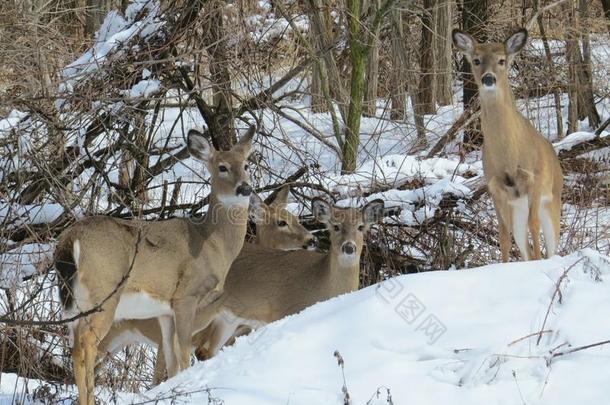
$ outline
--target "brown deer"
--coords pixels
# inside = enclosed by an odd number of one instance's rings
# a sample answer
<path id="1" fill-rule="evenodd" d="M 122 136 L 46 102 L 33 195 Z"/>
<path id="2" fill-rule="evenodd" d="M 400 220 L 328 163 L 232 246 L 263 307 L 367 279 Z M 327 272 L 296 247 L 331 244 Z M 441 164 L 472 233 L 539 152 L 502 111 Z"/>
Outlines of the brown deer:
<path id="1" fill-rule="evenodd" d="M 211 191 L 208 211 L 204 219 L 198 223 L 183 217 L 159 222 L 132 221 L 100 216 L 85 218 L 63 232 L 56 248 L 55 260 L 59 276 L 60 292 L 64 313 L 67 318 L 83 312 L 93 311 L 72 323 L 74 373 L 81 404 L 94 405 L 94 368 L 98 352 L 98 346 L 114 322 L 124 319 L 139 319 L 156 318 L 160 326 L 168 375 L 172 376 L 189 365 L 195 310 L 204 301 L 211 301 L 220 296 L 230 266 L 241 250 L 246 232 L 249 200 L 252 190 L 246 166 L 254 133 L 254 127 L 229 151 L 216 151 L 199 131 L 191 130 L 188 134 L 188 150 L 193 157 L 205 163 L 211 175 Z"/>
<path id="2" fill-rule="evenodd" d="M 245 326 L 255 328 L 298 312 L 316 303 L 359 289 L 360 259 L 364 241 L 364 235 L 372 224 L 383 218 L 384 204 L 382 200 L 371 201 L 361 209 L 334 207 L 318 197 L 312 203 L 312 211 L 315 218 L 327 226 L 330 239 L 330 250 L 326 253 L 306 251 L 282 252 L 248 246 L 234 264 L 239 271 L 231 272 L 227 278 L 226 288 L 219 300 L 197 312 L 196 318 L 201 325 L 211 324 L 211 330 L 204 330 L 194 337 L 197 349 L 209 357 L 214 356 L 235 334 L 238 328 Z"/>
<path id="3" fill-rule="evenodd" d="M 212 304 L 198 308 L 194 323 L 202 330 L 193 337 L 193 344 L 202 358 L 211 357 L 234 336 L 297 312 L 316 303 L 357 289 L 359 284 L 360 256 L 363 245 L 363 237 L 373 223 L 378 221 L 383 215 L 383 200 L 374 200 L 361 209 L 333 207 L 323 200 L 316 198 L 312 204 L 313 215 L 329 229 L 331 243 L 330 251 L 326 253 L 300 250 L 296 251 L 279 251 L 246 244 L 231 268 L 225 284 L 225 290 L 220 298 Z M 146 338 L 157 345 L 162 340 L 158 323 L 154 319 L 146 321 L 147 325 L 138 332 L 146 331 Z M 163 356 L 157 356 L 156 383 L 161 376 Z"/>
<path id="4" fill-rule="evenodd" d="M 552 146 L 517 109 L 514 97 L 509 85 L 508 70 L 514 57 L 526 44 L 528 36 L 526 29 L 521 29 L 512 34 L 504 43 L 478 43 L 468 34 L 457 29 L 452 32 L 453 44 L 469 60 L 478 89 L 481 109 L 481 122 L 483 134 L 483 148 L 482 159 L 485 178 L 497 213 L 499 225 L 499 242 L 503 261 L 508 262 L 511 243 L 511 231 L 523 258 L 527 260 L 541 258 L 540 239 L 540 228 L 542 224 L 548 258 L 556 253 L 560 235 L 561 197 L 563 185 L 562 170 L 557 156 Z M 533 249 L 528 240 L 528 228 L 533 242 Z"/>
<path id="5" fill-rule="evenodd" d="M 256 235 L 254 242 L 257 246 L 274 249 L 288 250 L 307 249 L 314 249 L 317 245 L 315 237 L 299 221 L 298 217 L 286 210 L 286 205 L 290 187 L 284 186 L 270 205 L 266 205 L 257 195 L 253 193 L 250 200 L 250 214 L 256 225 Z M 100 343 L 98 348 L 100 357 L 107 353 L 112 354 L 126 345 L 138 343 L 146 343 L 157 347 L 161 341 L 161 331 L 157 319 L 152 318 L 144 320 L 138 319 L 120 321 L 115 323 Z M 195 319 L 193 328 L 198 331 L 197 319 Z M 232 266 L 230 271 L 242 271 Z"/>

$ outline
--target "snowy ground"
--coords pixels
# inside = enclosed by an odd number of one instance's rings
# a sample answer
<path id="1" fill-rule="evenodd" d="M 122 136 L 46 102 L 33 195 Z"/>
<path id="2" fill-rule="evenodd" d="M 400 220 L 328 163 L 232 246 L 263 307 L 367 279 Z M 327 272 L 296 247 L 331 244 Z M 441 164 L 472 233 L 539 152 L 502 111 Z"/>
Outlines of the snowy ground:
<path id="1" fill-rule="evenodd" d="M 562 405 L 607 403 L 610 392 L 607 382 L 610 377 L 610 344 L 559 356 L 553 356 L 573 348 L 610 339 L 610 325 L 605 308 L 610 305 L 610 259 L 590 250 L 583 250 L 566 257 L 525 263 L 497 264 L 469 270 L 437 272 L 397 277 L 380 284 L 318 304 L 297 315 L 281 320 L 242 338 L 210 361 L 199 363 L 167 382 L 144 394 L 118 394 L 117 403 L 208 403 L 208 398 L 221 399 L 226 405 L 341 404 L 343 377 L 332 352 L 339 351 L 345 362 L 345 381 L 353 404 L 386 404 L 388 389 L 394 404 L 545 404 Z M 10 403 L 16 386 L 23 383 L 11 375 L 2 374 L 0 404 Z M 109 400 L 108 394 L 100 389 L 100 399 Z M 539 345 L 537 331 L 545 330 Z M 30 390 L 38 383 L 30 381 Z"/>

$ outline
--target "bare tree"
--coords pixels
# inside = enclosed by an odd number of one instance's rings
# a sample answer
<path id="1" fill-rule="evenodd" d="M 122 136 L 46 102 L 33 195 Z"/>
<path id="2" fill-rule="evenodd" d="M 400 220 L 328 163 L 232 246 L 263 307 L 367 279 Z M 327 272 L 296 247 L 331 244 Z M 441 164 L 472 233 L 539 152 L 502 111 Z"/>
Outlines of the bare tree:
<path id="1" fill-rule="evenodd" d="M 442 0 L 437 2 L 436 6 L 434 27 L 435 27 L 434 39 L 436 92 L 435 98 L 437 103 L 443 106 L 451 104 L 453 100 L 452 75 L 453 68 L 452 61 L 451 31 L 453 10 L 453 0 Z"/>
<path id="2" fill-rule="evenodd" d="M 435 6 L 436 0 L 423 0 L 424 10 L 421 20 L 422 28 L 420 48 L 420 77 L 417 96 L 417 106 L 413 106 L 419 111 L 417 113 L 421 115 L 426 114 L 433 114 L 436 109 L 435 100 L 436 90 L 434 50 L 435 46 L 434 36 Z"/>
<path id="3" fill-rule="evenodd" d="M 376 112 L 376 105 L 378 97 L 379 67 L 380 25 L 376 31 L 372 33 L 373 36 L 366 68 L 366 82 L 364 98 L 363 114 L 366 116 L 375 116 Z M 376 13 L 381 5 L 381 0 L 369 0 L 370 3 L 369 8 L 371 13 Z"/>
<path id="4" fill-rule="evenodd" d="M 485 29 L 488 22 L 489 8 L 489 4 L 487 0 L 463 0 L 462 7 L 462 24 L 463 30 L 471 34 L 480 42 L 484 42 L 487 40 L 486 29 Z M 463 58 L 461 71 L 463 82 L 463 100 L 464 108 L 470 108 L 477 99 L 478 93 L 477 86 L 473 79 L 471 72 L 471 68 L 467 60 Z M 478 119 L 465 129 L 463 142 L 467 148 L 475 146 L 481 145 L 482 141 L 482 136 Z"/>

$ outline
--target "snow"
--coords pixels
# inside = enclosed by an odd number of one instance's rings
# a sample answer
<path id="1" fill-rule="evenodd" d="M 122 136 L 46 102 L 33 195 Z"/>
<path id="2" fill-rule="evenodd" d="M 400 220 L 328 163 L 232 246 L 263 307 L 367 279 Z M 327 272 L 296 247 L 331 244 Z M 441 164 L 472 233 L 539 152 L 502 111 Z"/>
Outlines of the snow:
<path id="1" fill-rule="evenodd" d="M 119 394 L 117 404 L 158 399 L 158 403 L 206 403 L 208 395 L 223 400 L 226 405 L 341 404 L 342 376 L 332 353 L 337 349 L 344 359 L 347 388 L 354 404 L 365 404 L 381 386 L 383 399 L 388 388 L 395 404 L 548 404 L 606 404 L 610 389 L 607 384 L 610 373 L 607 363 L 610 345 L 600 346 L 553 358 L 551 354 L 608 339 L 609 321 L 603 308 L 610 305 L 610 259 L 588 248 L 564 257 L 556 256 L 548 260 L 491 265 L 467 270 L 430 272 L 396 277 L 356 292 L 326 301 L 239 338 L 234 346 L 226 348 L 211 360 L 197 363 L 174 378 L 143 394 Z M 16 392 L 14 375 L 2 374 L 2 399 L 6 401 Z M 540 345 L 535 344 L 540 330 L 550 331 L 542 334 Z M 554 294 L 558 284 L 562 294 Z M 74 387 L 67 387 L 68 392 L 74 392 Z"/>
<path id="2" fill-rule="evenodd" d="M 53 245 L 45 243 L 31 243 L 6 251 L 0 255 L 0 288 L 14 288 L 26 277 L 35 274 L 39 271 L 44 270 L 45 266 L 50 264 L 53 254 L 54 249 Z"/>
<path id="3" fill-rule="evenodd" d="M 33 204 L 20 204 L 13 202 L 8 202 L 0 199 L 0 217 L 3 221 L 4 226 L 11 227 L 6 224 L 20 225 L 23 224 L 40 224 L 52 222 L 60 216 L 64 212 L 64 208 L 62 205 L 55 203 Z"/>
<path id="4" fill-rule="evenodd" d="M 609 322 L 603 311 L 590 311 L 610 305 L 609 260 L 588 249 L 563 258 L 557 257 L 545 261 L 491 265 L 476 269 L 403 276 L 315 306 L 298 315 L 281 320 L 239 340 L 235 346 L 226 349 L 214 359 L 198 364 L 142 396 L 142 400 L 181 390 L 194 391 L 209 388 L 227 404 L 340 404 L 341 375 L 332 354 L 337 349 L 345 360 L 347 386 L 354 404 L 364 404 L 381 385 L 390 389 L 395 403 L 520 404 L 521 394 L 526 404 L 605 403 L 610 390 L 602 381 L 610 376 L 607 364 L 610 346 L 596 348 L 554 359 L 548 367 L 549 350 L 565 342 L 578 346 L 606 339 Z M 536 337 L 515 341 L 540 330 L 557 281 L 568 268 L 567 282 L 562 284 L 563 304 L 554 303 L 551 315 L 544 328 L 554 332 L 544 335 L 540 346 L 535 345 Z M 202 403 L 205 394 L 196 393 L 182 399 L 183 403 Z M 597 281 L 597 271 L 603 281 Z"/>

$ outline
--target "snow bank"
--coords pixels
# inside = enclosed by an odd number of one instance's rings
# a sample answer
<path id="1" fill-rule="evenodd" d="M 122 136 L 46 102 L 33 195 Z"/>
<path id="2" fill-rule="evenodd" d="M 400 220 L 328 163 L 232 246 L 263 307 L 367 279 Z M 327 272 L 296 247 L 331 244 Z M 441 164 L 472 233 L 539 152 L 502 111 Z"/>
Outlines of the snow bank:
<path id="1" fill-rule="evenodd" d="M 207 403 L 207 387 L 227 405 L 320 404 L 341 404 L 342 377 L 332 353 L 337 349 L 344 357 L 347 386 L 354 404 L 366 404 L 380 386 L 389 388 L 395 404 L 549 404 L 560 405 L 608 403 L 610 371 L 607 362 L 610 346 L 602 346 L 551 359 L 550 351 L 559 352 L 574 347 L 608 339 L 610 322 L 603 308 L 610 306 L 610 260 L 591 250 L 585 250 L 563 258 L 523 263 L 497 264 L 469 270 L 437 272 L 403 276 L 314 306 L 297 315 L 281 320 L 238 340 L 235 346 L 226 349 L 210 361 L 199 363 L 167 382 L 141 396 L 140 400 L 171 396 L 177 392 L 192 392 L 187 396 L 178 396 L 178 403 Z M 557 283 L 565 272 L 561 288 L 561 304 L 555 297 L 540 345 L 536 345 L 537 336 L 527 336 L 540 331 Z M 173 403 L 168 398 L 158 403 Z"/>

